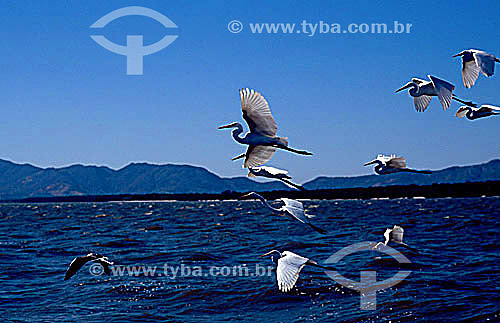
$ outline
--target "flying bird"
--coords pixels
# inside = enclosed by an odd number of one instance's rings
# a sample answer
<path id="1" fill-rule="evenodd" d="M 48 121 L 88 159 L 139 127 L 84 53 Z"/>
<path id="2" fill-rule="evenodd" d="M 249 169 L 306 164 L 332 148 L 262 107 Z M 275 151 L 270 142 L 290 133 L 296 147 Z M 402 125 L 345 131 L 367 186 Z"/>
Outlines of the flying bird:
<path id="1" fill-rule="evenodd" d="M 498 107 L 490 105 L 482 105 L 479 107 L 462 106 L 457 110 L 456 115 L 459 118 L 463 118 L 465 115 L 469 120 L 473 120 L 500 114 L 500 107 Z"/>
<path id="2" fill-rule="evenodd" d="M 500 114 L 500 108 L 492 105 L 481 105 L 479 108 L 477 104 L 470 101 L 456 100 L 466 105 L 462 106 L 457 110 L 456 115 L 459 118 L 467 117 L 467 119 L 472 120 L 491 116 Z"/>
<path id="3" fill-rule="evenodd" d="M 113 262 L 110 262 L 107 257 L 105 257 L 99 254 L 94 253 L 90 253 L 85 256 L 80 256 L 75 258 L 71 263 L 65 275 L 64 280 L 68 280 L 84 265 L 88 262 L 97 262 L 103 267 L 104 271 L 107 275 L 110 275 L 109 265 L 113 265 Z"/>
<path id="4" fill-rule="evenodd" d="M 428 170 L 417 170 L 411 169 L 406 167 L 406 162 L 405 158 L 401 157 L 396 157 L 396 155 L 392 155 L 388 156 L 379 154 L 376 159 L 363 165 L 366 166 L 373 164 L 378 164 L 374 168 L 375 173 L 382 175 L 390 174 L 400 172 L 407 172 L 427 174 L 431 174 L 432 172 Z"/>
<path id="5" fill-rule="evenodd" d="M 289 186 L 293 187 L 300 190 L 305 191 L 304 187 L 300 185 L 295 184 L 290 181 L 291 177 L 289 176 L 287 171 L 268 166 L 262 166 L 258 167 L 250 167 L 248 175 L 250 177 L 264 177 L 268 178 L 277 179 L 283 182 Z"/>
<path id="6" fill-rule="evenodd" d="M 298 201 L 286 198 L 281 198 L 280 200 L 285 203 L 281 208 L 277 209 L 272 207 L 262 196 L 254 192 L 251 192 L 242 196 L 241 199 L 249 197 L 255 197 L 261 201 L 269 210 L 278 214 L 287 216 L 289 219 L 298 221 L 304 224 L 306 224 L 319 233 L 326 234 L 326 230 L 320 228 L 310 223 L 310 220 L 313 216 L 305 213 L 304 208 L 302 203 Z"/>
<path id="7" fill-rule="evenodd" d="M 404 229 L 400 226 L 396 225 L 391 229 L 387 228 L 384 234 L 385 241 L 383 242 L 379 242 L 372 248 L 375 249 L 382 244 L 385 246 L 392 242 L 405 247 L 412 251 L 417 252 L 417 250 L 416 249 L 409 246 L 405 243 L 404 244 L 403 239 Z"/>
<path id="8" fill-rule="evenodd" d="M 494 75 L 495 62 L 500 63 L 499 59 L 493 55 L 483 51 L 475 49 L 469 49 L 452 56 L 456 57 L 462 56 L 462 75 L 463 83 L 466 88 L 470 88 L 474 85 L 478 78 L 480 73 L 487 77 Z"/>
<path id="9" fill-rule="evenodd" d="M 301 256 L 289 251 L 283 251 L 282 253 L 277 250 L 271 250 L 271 251 L 259 257 L 263 257 L 273 253 L 278 253 L 279 257 L 277 261 L 277 267 L 276 271 L 277 279 L 278 289 L 283 292 L 287 292 L 291 290 L 295 285 L 299 277 L 299 273 L 306 264 L 314 266 L 325 269 L 330 269 L 317 264 L 318 263 L 307 258 Z M 274 263 L 273 256 L 271 258 Z"/>
<path id="10" fill-rule="evenodd" d="M 277 125 L 271 113 L 268 102 L 260 93 L 252 89 L 245 88 L 239 91 L 243 116 L 249 128 L 249 132 L 243 137 L 238 136 L 243 132 L 243 127 L 238 121 L 227 125 L 221 126 L 217 129 L 235 128 L 232 132 L 233 137 L 238 143 L 248 145 L 247 152 L 233 158 L 235 160 L 245 157 L 243 168 L 260 166 L 270 160 L 277 148 L 304 155 L 312 155 L 310 152 L 298 150 L 288 147 L 288 137 L 277 137 Z"/>
<path id="11" fill-rule="evenodd" d="M 395 91 L 396 93 L 409 88 L 409 93 L 413 98 L 415 107 L 418 112 L 424 112 L 430 103 L 433 96 L 437 96 L 445 112 L 451 104 L 453 96 L 452 92 L 455 88 L 455 85 L 428 74 L 430 81 L 416 78 L 412 78 L 410 82 Z"/>

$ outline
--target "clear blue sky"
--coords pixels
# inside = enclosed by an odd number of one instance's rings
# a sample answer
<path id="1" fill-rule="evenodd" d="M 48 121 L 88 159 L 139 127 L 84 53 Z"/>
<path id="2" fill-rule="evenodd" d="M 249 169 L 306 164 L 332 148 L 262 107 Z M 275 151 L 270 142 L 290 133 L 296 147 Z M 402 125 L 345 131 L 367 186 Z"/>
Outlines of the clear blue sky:
<path id="1" fill-rule="evenodd" d="M 315 156 L 305 157 L 283 152 L 276 153 L 270 164 L 287 169 L 300 182 L 322 175 L 355 175 L 372 173 L 361 165 L 379 153 L 397 153 L 406 157 L 410 167 L 437 169 L 448 166 L 478 163 L 500 157 L 499 117 L 472 122 L 454 117 L 457 102 L 445 113 L 435 98 L 426 113 L 417 113 L 407 93 L 393 93 L 413 76 L 435 75 L 455 84 L 458 96 L 478 102 L 500 105 L 500 76 L 481 77 L 472 89 L 465 89 L 461 80 L 460 61 L 450 57 L 463 49 L 480 48 L 500 56 L 500 27 L 495 15 L 500 9 L 499 1 L 483 1 L 479 10 L 467 1 L 437 3 L 378 1 L 271 2 L 267 1 L 65 1 L 60 3 L 45 1 L 2 2 L 1 37 L 1 79 L 0 158 L 43 166 L 62 166 L 76 163 L 105 165 L 118 169 L 132 161 L 146 161 L 154 163 L 185 163 L 203 166 L 223 176 L 245 175 L 240 163 L 229 160 L 245 150 L 233 141 L 229 131 L 216 130 L 218 125 L 241 120 L 238 88 L 251 87 L 261 91 L 270 103 L 281 136 L 287 136 L 292 147 L 313 151 Z M 251 34 L 248 22 L 300 23 L 304 20 L 313 23 L 321 21 L 332 23 L 386 23 L 391 26 L 394 20 L 413 25 L 410 34 L 317 34 L 313 37 L 301 34 Z M 154 43 L 167 34 L 179 34 L 178 39 L 166 49 L 144 58 L 144 76 L 126 76 L 126 58 L 107 51 L 92 40 L 89 35 L 100 33 L 116 43 L 125 45 L 127 35 L 144 35 L 144 44 Z M 116 9 L 133 5 L 143 6 L 160 12 L 176 23 L 179 29 L 167 29 L 154 20 L 144 17 L 123 17 L 96 31 L 89 28 L 97 19 Z M 234 19 L 242 21 L 245 29 L 239 34 L 229 33 L 227 23 Z"/>

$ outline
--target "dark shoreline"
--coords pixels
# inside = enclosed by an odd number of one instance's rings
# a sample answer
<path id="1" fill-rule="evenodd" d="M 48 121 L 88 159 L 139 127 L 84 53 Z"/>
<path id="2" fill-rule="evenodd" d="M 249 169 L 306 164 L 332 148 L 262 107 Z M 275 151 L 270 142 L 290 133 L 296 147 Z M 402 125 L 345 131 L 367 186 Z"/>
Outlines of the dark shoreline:
<path id="1" fill-rule="evenodd" d="M 500 181 L 488 181 L 486 182 L 472 182 L 452 184 L 412 185 L 399 185 L 376 187 L 353 188 L 337 189 L 326 189 L 306 191 L 293 191 L 287 190 L 277 191 L 261 192 L 262 195 L 268 199 L 277 199 L 283 197 L 298 199 L 322 199 L 326 200 L 339 199 L 362 199 L 385 198 L 412 198 L 416 197 L 435 198 L 442 198 L 449 197 L 456 198 L 467 197 L 500 196 Z M 129 201 L 171 200 L 182 201 L 219 200 L 233 200 L 237 199 L 246 192 L 224 192 L 219 194 L 197 193 L 175 194 L 162 194 L 158 193 L 150 194 L 128 194 L 106 195 L 71 196 L 43 197 L 33 197 L 18 199 L 0 200 L 0 203 L 49 203 L 72 202 L 96 202 Z"/>

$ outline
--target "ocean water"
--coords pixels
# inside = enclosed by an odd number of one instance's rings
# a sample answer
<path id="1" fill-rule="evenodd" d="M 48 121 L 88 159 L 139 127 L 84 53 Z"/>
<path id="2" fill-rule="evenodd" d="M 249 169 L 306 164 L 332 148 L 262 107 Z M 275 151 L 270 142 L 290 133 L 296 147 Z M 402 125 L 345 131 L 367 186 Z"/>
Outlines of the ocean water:
<path id="1" fill-rule="evenodd" d="M 300 224 L 270 213 L 258 201 L 144 202 L 32 204 L 0 204 L 0 318 L 7 322 L 94 322 L 207 321 L 318 322 L 399 322 L 419 321 L 436 322 L 500 322 L 500 241 L 499 232 L 500 198 L 466 198 L 462 199 L 406 199 L 390 200 L 304 201 L 307 212 L 317 216 L 312 220 L 330 233 L 323 236 Z M 260 255 L 272 249 L 288 250 L 322 263 L 330 256 L 344 247 L 363 241 L 383 241 L 383 231 L 395 224 L 405 227 L 405 242 L 419 250 L 418 255 L 400 247 L 394 247 L 410 259 L 411 264 L 399 264 L 389 256 L 376 251 L 362 251 L 346 257 L 333 266 L 346 277 L 359 282 L 361 269 L 376 271 L 378 280 L 390 278 L 399 270 L 411 270 L 411 274 L 398 285 L 376 292 L 376 310 L 360 310 L 360 293 L 331 280 L 321 268 L 305 266 L 295 287 L 290 293 L 278 292 L 272 259 Z M 87 264 L 67 282 L 63 280 L 67 268 L 73 258 L 92 251 L 108 256 L 115 264 L 114 269 L 124 269 L 123 274 L 97 275 L 100 268 Z M 156 270 L 155 274 L 136 271 L 142 267 Z"/>

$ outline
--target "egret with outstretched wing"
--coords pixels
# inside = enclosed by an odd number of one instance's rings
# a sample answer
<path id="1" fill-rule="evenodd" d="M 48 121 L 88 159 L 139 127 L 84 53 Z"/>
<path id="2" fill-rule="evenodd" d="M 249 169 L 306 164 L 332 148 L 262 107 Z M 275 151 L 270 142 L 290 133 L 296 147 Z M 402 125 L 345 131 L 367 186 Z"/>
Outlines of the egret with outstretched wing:
<path id="1" fill-rule="evenodd" d="M 431 174 L 432 172 L 428 170 L 416 170 L 407 168 L 405 158 L 401 157 L 397 157 L 394 155 L 387 156 L 385 155 L 379 154 L 376 159 L 363 165 L 366 166 L 373 164 L 378 164 L 374 168 L 375 173 L 382 175 L 390 174 L 400 172 L 407 172 L 427 174 Z"/>
<path id="2" fill-rule="evenodd" d="M 480 73 L 487 77 L 494 75 L 495 62 L 500 63 L 500 59 L 493 55 L 483 51 L 475 49 L 468 49 L 470 50 L 465 50 L 453 56 L 454 57 L 462 56 L 462 75 L 463 83 L 466 88 L 470 88 L 474 85 L 478 78 Z"/>
<path id="3" fill-rule="evenodd" d="M 306 190 L 300 185 L 295 184 L 288 179 L 292 179 L 291 178 L 286 170 L 283 170 L 268 166 L 262 166 L 258 167 L 249 167 L 249 171 L 248 176 L 251 177 L 264 177 L 268 178 L 277 179 L 283 182 L 287 185 L 303 191 Z"/>
<path id="4" fill-rule="evenodd" d="M 273 253 L 278 253 L 280 257 L 278 258 L 277 263 L 276 274 L 278 289 L 283 292 L 287 292 L 291 290 L 295 285 L 299 277 L 299 274 L 305 265 L 310 265 L 325 269 L 331 269 L 320 265 L 316 262 L 309 259 L 296 254 L 290 251 L 283 251 L 282 253 L 277 250 L 271 250 L 271 251 L 260 256 L 263 257 Z M 274 259 L 272 258 L 272 259 L 274 263 Z"/>
<path id="5" fill-rule="evenodd" d="M 451 104 L 453 97 L 453 90 L 456 88 L 453 84 L 428 74 L 429 81 L 412 77 L 412 81 L 395 91 L 396 93 L 409 88 L 409 94 L 413 97 L 416 110 L 419 112 L 425 111 L 430 103 L 433 96 L 437 96 L 445 112 Z"/>
<path id="6" fill-rule="evenodd" d="M 288 137 L 277 137 L 277 126 L 270 109 L 267 101 L 260 93 L 252 89 L 245 88 L 239 90 L 243 117 L 250 130 L 243 138 L 239 136 L 243 131 L 243 126 L 237 122 L 222 126 L 217 129 L 235 128 L 232 132 L 233 137 L 238 143 L 248 145 L 247 152 L 232 159 L 234 160 L 245 157 L 243 168 L 260 166 L 270 160 L 277 148 L 304 155 L 313 155 L 306 151 L 301 151 L 288 147 Z"/>
<path id="7" fill-rule="evenodd" d="M 313 216 L 305 213 L 304 208 L 302 203 L 298 201 L 286 198 L 281 198 L 281 201 L 285 204 L 280 208 L 275 208 L 270 205 L 262 196 L 254 192 L 251 192 L 242 196 L 240 199 L 251 197 L 255 197 L 261 201 L 264 206 L 265 206 L 273 212 L 287 216 L 289 219 L 298 221 L 309 226 L 316 231 L 322 234 L 326 234 L 326 231 L 312 224 L 310 220 Z"/>

